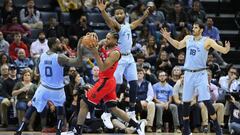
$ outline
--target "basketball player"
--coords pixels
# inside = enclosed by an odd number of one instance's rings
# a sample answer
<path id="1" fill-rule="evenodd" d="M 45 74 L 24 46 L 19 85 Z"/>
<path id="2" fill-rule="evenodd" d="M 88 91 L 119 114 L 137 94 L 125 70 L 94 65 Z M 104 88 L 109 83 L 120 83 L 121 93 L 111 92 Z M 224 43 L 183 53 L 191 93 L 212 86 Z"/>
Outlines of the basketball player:
<path id="1" fill-rule="evenodd" d="M 145 126 L 145 122 L 140 122 L 139 124 L 132 119 L 122 110 L 117 107 L 116 85 L 116 81 L 114 75 L 114 73 L 118 65 L 118 62 L 121 57 L 121 55 L 118 48 L 117 49 L 118 34 L 115 32 L 109 32 L 106 36 L 106 43 L 105 47 L 107 48 L 103 48 L 97 49 L 96 47 L 90 48 L 90 50 L 95 58 L 100 71 L 99 72 L 99 79 L 97 83 L 89 90 L 88 91 L 83 98 L 80 103 L 80 110 L 78 115 L 77 128 L 76 126 L 77 131 L 77 135 L 81 135 L 82 134 L 83 126 L 85 119 L 90 108 L 92 108 L 98 104 L 102 99 L 104 103 L 115 116 L 117 116 L 126 122 L 128 122 L 131 126 L 135 127 L 139 135 L 144 135 Z"/>
<path id="2" fill-rule="evenodd" d="M 199 96 L 198 95 L 198 100 L 204 102 L 207 108 L 211 118 L 213 120 L 213 124 L 215 129 L 216 135 L 222 135 L 222 131 L 216 119 L 216 113 L 213 106 L 212 105 L 210 99 L 210 94 L 208 86 L 208 77 L 206 67 L 206 65 L 208 54 L 209 49 L 212 48 L 220 52 L 225 54 L 229 52 L 230 48 L 230 43 L 229 41 L 225 41 L 225 47 L 223 47 L 219 45 L 213 40 L 207 37 L 202 36 L 202 33 L 204 29 L 204 25 L 200 22 L 195 22 L 193 25 L 193 35 L 189 35 L 185 36 L 183 40 L 179 42 L 170 37 L 170 32 L 168 32 L 164 29 L 160 30 L 163 37 L 169 41 L 175 48 L 180 49 L 186 47 L 186 57 L 184 67 L 185 72 L 184 73 L 183 99 L 183 127 L 184 125 L 183 135 L 187 135 L 191 134 L 191 132 L 189 126 L 189 113 L 190 107 L 189 109 L 190 104 L 195 92 L 196 89 Z"/>
<path id="3" fill-rule="evenodd" d="M 38 88 L 32 100 L 32 106 L 27 109 L 25 116 L 22 121 L 15 134 L 17 135 L 21 135 L 22 131 L 28 122 L 33 112 L 36 111 L 41 113 L 46 105 L 47 101 L 51 101 L 56 107 L 57 113 L 57 131 L 56 135 L 60 135 L 61 134 L 61 130 L 63 123 L 64 117 L 64 113 L 63 106 L 66 98 L 65 96 L 64 87 L 64 83 L 63 70 L 64 66 L 80 66 L 82 63 L 82 47 L 79 41 L 78 45 L 77 56 L 76 58 L 70 58 L 66 56 L 63 54 L 59 54 L 57 53 L 62 52 L 62 45 L 59 39 L 57 38 L 49 38 L 48 41 L 49 51 L 46 52 L 41 55 L 39 61 L 38 68 L 40 76 L 40 81 L 41 83 Z"/>
<path id="4" fill-rule="evenodd" d="M 121 56 L 122 56 L 118 63 L 118 66 L 114 74 L 115 78 L 116 78 L 117 84 L 116 91 L 118 92 L 122 83 L 123 83 L 123 73 L 130 86 L 130 90 L 129 95 L 130 99 L 129 114 L 132 118 L 136 119 L 135 116 L 135 106 L 136 98 L 137 80 L 137 73 L 136 64 L 134 60 L 132 53 L 131 55 L 132 41 L 132 34 L 131 30 L 135 29 L 136 27 L 142 23 L 144 19 L 148 16 L 149 12 L 149 9 L 146 9 L 143 16 L 130 24 L 127 22 L 125 22 L 125 11 L 123 7 L 116 7 L 114 10 L 114 15 L 115 19 L 113 19 L 109 16 L 105 10 L 106 8 L 106 3 L 104 4 L 103 0 L 97 0 L 97 6 L 101 12 L 102 15 L 107 25 L 113 30 L 117 32 L 118 32 L 119 36 L 118 45 L 120 49 Z M 104 124 L 109 128 L 113 128 L 112 124 L 111 123 L 110 117 L 104 117 L 105 114 L 105 116 L 109 116 L 109 114 L 107 115 L 104 113 L 102 117 Z"/>

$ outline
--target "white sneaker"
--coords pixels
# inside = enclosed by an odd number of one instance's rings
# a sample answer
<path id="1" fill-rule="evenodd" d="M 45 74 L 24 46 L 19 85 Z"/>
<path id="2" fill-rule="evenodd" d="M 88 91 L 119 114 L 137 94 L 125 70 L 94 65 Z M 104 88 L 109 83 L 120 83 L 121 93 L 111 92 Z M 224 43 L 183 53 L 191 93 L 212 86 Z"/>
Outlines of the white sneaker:
<path id="1" fill-rule="evenodd" d="M 145 122 L 143 121 L 141 122 L 140 123 L 140 124 L 138 128 L 137 127 L 137 131 L 138 135 L 145 135 Z"/>
<path id="2" fill-rule="evenodd" d="M 107 113 L 105 112 L 101 115 L 101 119 L 102 119 L 105 126 L 109 129 L 113 129 L 113 125 L 111 121 L 111 117 L 112 117 L 111 113 Z"/>
<path id="3" fill-rule="evenodd" d="M 135 111 L 131 111 L 127 112 L 128 116 L 136 122 L 138 122 L 136 118 L 136 114 Z"/>

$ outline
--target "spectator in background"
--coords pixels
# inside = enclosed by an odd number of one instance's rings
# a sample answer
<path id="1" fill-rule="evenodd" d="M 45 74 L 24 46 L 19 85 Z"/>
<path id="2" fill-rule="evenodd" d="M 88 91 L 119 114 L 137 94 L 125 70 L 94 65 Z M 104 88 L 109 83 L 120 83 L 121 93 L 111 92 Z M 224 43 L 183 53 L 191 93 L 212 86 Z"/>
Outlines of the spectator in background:
<path id="1" fill-rule="evenodd" d="M 99 67 L 98 66 L 94 66 L 92 69 L 92 76 L 87 78 L 86 81 L 86 83 L 93 85 L 98 81 L 99 77 Z"/>
<path id="2" fill-rule="evenodd" d="M 213 26 L 214 22 L 213 23 L 213 18 L 209 17 L 207 19 L 206 25 L 203 32 L 203 35 L 209 37 L 214 40 L 219 44 L 222 45 L 222 43 L 220 39 L 220 33 L 217 27 Z M 215 58 L 216 56 L 218 63 L 223 65 L 226 66 L 227 64 L 223 59 L 220 54 L 216 51 L 215 50 L 211 53 L 214 55 Z"/>
<path id="3" fill-rule="evenodd" d="M 238 75 L 239 75 L 236 67 L 232 66 L 228 69 L 228 74 L 225 76 L 221 76 L 219 80 L 219 84 L 221 88 L 228 92 L 234 92 L 237 88 L 237 87 L 240 83 L 237 79 Z"/>
<path id="4" fill-rule="evenodd" d="M 221 69 L 218 63 L 216 63 L 214 57 L 212 53 L 210 53 L 208 54 L 207 65 L 208 67 L 212 72 L 214 80 L 215 78 L 217 82 L 214 84 L 218 84 L 218 80 L 220 76 L 221 72 Z"/>
<path id="5" fill-rule="evenodd" d="M 138 81 L 137 79 L 138 84 L 138 88 L 136 92 L 137 92 L 136 97 L 137 107 L 139 107 L 139 109 L 136 109 L 140 111 L 140 113 L 144 110 L 148 111 L 147 112 L 147 119 L 146 132 L 152 132 L 153 122 L 154 122 L 155 110 L 155 105 L 153 101 L 154 95 L 153 89 L 151 83 L 148 81 L 144 79 L 145 72 L 144 74 L 144 69 L 139 69 L 137 70 L 138 74 Z"/>
<path id="6" fill-rule="evenodd" d="M 7 68 L 9 68 L 9 74 L 8 78 L 5 79 L 2 83 L 2 87 L 1 92 L 2 90 L 3 96 L 2 94 L 3 99 L 1 103 L 1 107 L 2 113 L 1 112 L 2 120 L 2 125 L 3 127 L 7 127 L 8 125 L 8 112 L 9 106 L 10 108 L 12 104 L 13 109 L 15 108 L 14 99 L 11 94 L 14 86 L 17 81 L 16 72 L 16 67 L 15 65 L 11 65 Z"/>
<path id="7" fill-rule="evenodd" d="M 136 58 L 137 54 L 142 53 L 142 45 L 139 43 L 137 34 L 136 33 L 132 33 L 133 44 L 132 47 L 131 52 L 134 57 L 135 58 Z"/>
<path id="8" fill-rule="evenodd" d="M 11 0 L 4 0 L 2 9 L 1 10 L 1 17 L 3 18 L 1 18 L 3 22 L 2 24 L 4 25 L 8 23 L 9 23 L 9 20 L 11 23 L 11 16 L 16 15 L 17 15 L 17 12 L 13 4 L 13 1 Z"/>
<path id="9" fill-rule="evenodd" d="M 207 20 L 205 28 L 203 32 L 203 36 L 205 36 L 209 37 L 213 39 L 217 42 L 220 41 L 220 34 L 218 28 L 212 25 L 214 24 L 213 19 L 212 17 L 207 17 Z"/>
<path id="10" fill-rule="evenodd" d="M 147 6 L 149 9 L 150 14 L 149 15 L 147 19 L 146 18 L 146 22 L 148 25 L 150 33 L 156 37 L 156 31 L 162 27 L 162 25 L 165 21 L 165 17 L 162 11 L 156 9 L 155 3 L 153 1 L 149 1 L 147 4 Z"/>
<path id="11" fill-rule="evenodd" d="M 172 65 L 170 59 L 169 61 L 169 56 L 167 52 L 165 51 L 161 51 L 159 55 L 159 57 L 156 62 L 156 71 L 162 70 L 163 71 L 168 72 L 166 73 L 170 74 L 172 70 Z"/>
<path id="12" fill-rule="evenodd" d="M 153 85 L 154 95 L 154 100 L 156 104 L 156 131 L 157 133 L 161 133 L 162 131 L 163 121 L 162 119 L 164 110 L 170 110 L 172 114 L 173 120 L 174 131 L 178 133 L 181 133 L 181 130 L 178 128 L 180 127 L 178 115 L 178 110 L 176 105 L 174 104 L 172 104 L 173 88 L 173 87 L 169 85 L 166 81 L 167 77 L 167 73 L 163 71 L 158 72 L 158 76 L 159 82 Z"/>
<path id="13" fill-rule="evenodd" d="M 21 40 L 22 37 L 20 32 L 18 32 L 14 34 L 14 41 L 10 44 L 9 51 L 9 56 L 13 59 L 11 60 L 16 60 L 18 56 L 17 56 L 19 48 L 20 49 L 24 49 L 26 56 L 27 57 L 31 56 L 29 54 L 29 50 L 27 45 L 22 41 Z"/>
<path id="14" fill-rule="evenodd" d="M 178 30 L 178 31 L 185 27 L 189 27 L 188 28 L 189 29 L 191 30 L 191 26 L 190 28 L 188 22 L 188 16 L 187 14 L 182 7 L 181 3 L 179 2 L 175 2 L 174 5 L 174 9 L 173 11 L 169 13 L 168 18 L 169 23 L 170 23 L 175 26 L 176 30 Z"/>
<path id="15" fill-rule="evenodd" d="M 219 80 L 219 84 L 221 89 L 223 89 L 223 92 L 222 93 L 225 98 L 225 94 L 223 93 L 230 92 L 236 92 L 238 85 L 240 85 L 240 82 L 237 80 L 238 74 L 237 68 L 233 66 L 230 66 L 228 70 L 228 74 L 225 76 L 221 76 Z M 225 108 L 225 115 L 229 116 L 230 114 L 229 110 L 230 108 L 229 101 L 226 101 Z"/>
<path id="16" fill-rule="evenodd" d="M 149 64 L 151 63 L 144 62 L 141 68 L 145 69 L 144 70 L 144 76 L 145 78 L 144 79 L 148 81 L 152 84 L 154 84 L 158 82 L 158 80 L 155 74 L 153 73 L 152 72 L 153 67 Z"/>
<path id="17" fill-rule="evenodd" d="M 189 20 L 189 22 L 192 24 L 197 21 L 205 22 L 206 20 L 206 14 L 204 10 L 202 10 L 200 6 L 201 6 L 200 0 L 195 0 L 193 1 L 192 10 L 191 8 L 188 12 Z"/>
<path id="18" fill-rule="evenodd" d="M 86 35 L 86 33 L 93 31 L 91 27 L 88 25 L 88 21 L 86 16 L 85 15 L 81 15 L 83 16 L 80 16 L 78 20 L 71 25 L 70 26 L 68 29 L 68 36 L 70 40 L 70 44 L 73 45 L 70 47 L 75 48 L 77 45 L 78 39 L 84 35 Z"/>
<path id="19" fill-rule="evenodd" d="M 141 45 L 143 45 L 147 43 L 147 38 L 151 35 L 149 31 L 149 28 L 147 26 L 143 26 L 143 27 L 140 32 L 139 37 L 138 36 L 137 40 Z"/>
<path id="20" fill-rule="evenodd" d="M 29 30 L 26 26 L 25 26 L 20 23 L 19 20 L 18 16 L 16 15 L 14 15 L 10 17 L 11 22 L 10 20 L 10 22 L 6 24 L 1 27 L 1 31 L 3 32 L 6 37 L 6 40 L 10 42 L 11 40 L 12 42 L 12 38 L 15 33 L 20 33 L 24 40 L 28 41 L 27 36 L 30 36 L 31 34 L 30 28 Z"/>
<path id="21" fill-rule="evenodd" d="M 27 0 L 27 7 L 22 9 L 21 8 L 20 15 L 20 19 L 24 26 L 25 26 L 29 29 L 43 29 L 43 23 L 40 19 L 40 13 L 35 7 L 35 5 L 34 0 Z"/>
<path id="22" fill-rule="evenodd" d="M 231 103 L 230 110 L 230 126 L 229 124 L 230 134 L 233 135 L 239 135 L 240 133 L 240 116 L 239 118 L 240 114 L 240 102 L 235 100 L 235 99 L 232 95 L 230 99 L 227 100 Z"/>
<path id="23" fill-rule="evenodd" d="M 83 10 L 84 7 L 83 2 L 82 0 L 58 0 L 58 2 L 62 11 L 64 12 L 68 12 L 70 13 L 70 17 L 71 23 L 75 23 L 80 16 L 84 13 Z"/>
<path id="24" fill-rule="evenodd" d="M 152 65 L 154 65 L 156 61 L 157 53 L 156 51 L 158 47 L 156 43 L 155 37 L 153 36 L 149 36 L 146 44 L 144 46 L 143 44 L 142 51 L 145 56 L 145 62 L 148 62 Z"/>
<path id="25" fill-rule="evenodd" d="M 9 43 L 4 39 L 3 34 L 0 30 L 0 54 L 6 53 L 8 56 L 9 47 Z"/>
<path id="26" fill-rule="evenodd" d="M 25 68 L 22 72 L 21 77 L 22 75 L 22 79 L 15 84 L 12 92 L 12 96 L 16 96 L 17 98 L 17 102 L 16 107 L 17 111 L 18 123 L 20 124 L 23 118 L 28 107 L 30 107 L 32 103 L 31 101 L 34 94 L 37 88 L 37 85 L 31 82 L 32 78 L 32 70 L 28 68 Z M 32 115 L 29 122 L 30 123 L 28 126 L 28 131 L 33 131 L 33 127 L 36 114 L 35 112 L 35 115 Z"/>
<path id="27" fill-rule="evenodd" d="M 178 80 L 179 80 L 182 73 L 181 68 L 180 66 L 174 66 L 172 70 L 170 78 L 169 78 L 168 82 L 173 88 L 174 86 Z"/>
<path id="28" fill-rule="evenodd" d="M 185 52 L 181 51 L 180 51 L 177 56 L 177 60 L 174 62 L 173 63 L 173 67 L 176 66 L 184 67 L 182 66 L 184 66 L 185 58 Z"/>
<path id="29" fill-rule="evenodd" d="M 72 45 L 70 43 L 68 38 L 62 37 L 60 40 L 62 44 L 63 49 L 63 53 L 68 56 L 71 57 L 75 57 L 77 52 L 76 47 L 71 47 Z"/>
<path id="30" fill-rule="evenodd" d="M 130 16 L 132 22 L 136 20 L 143 15 L 143 14 L 146 9 L 146 5 L 142 2 L 138 2 L 137 6 L 133 8 L 131 13 Z M 141 26 L 140 24 L 139 26 Z"/>
<path id="31" fill-rule="evenodd" d="M 48 24 L 44 25 L 44 29 L 43 27 L 44 33 L 45 33 L 47 38 L 54 37 L 59 37 L 57 38 L 63 37 L 65 36 L 65 32 L 63 27 L 61 26 L 57 20 L 58 19 L 54 17 L 50 17 L 48 21 Z"/>
<path id="32" fill-rule="evenodd" d="M 17 55 L 18 56 L 16 60 L 13 62 L 16 64 L 17 68 L 17 76 L 20 77 L 22 73 L 22 71 L 26 68 L 28 68 L 33 69 L 34 65 L 34 64 L 31 58 L 26 57 L 26 53 L 25 53 L 24 49 L 19 49 Z"/>
<path id="33" fill-rule="evenodd" d="M 43 31 L 38 34 L 38 39 L 31 44 L 30 50 L 30 54 L 35 63 L 36 63 L 36 61 L 40 56 L 41 54 L 49 50 L 48 43 L 47 45 L 48 41 L 46 38 L 46 36 L 44 32 Z"/>
<path id="34" fill-rule="evenodd" d="M 3 53 L 1 54 L 0 55 L 0 66 L 5 65 L 3 64 L 10 65 L 8 64 L 12 63 L 11 59 L 7 54 Z"/>

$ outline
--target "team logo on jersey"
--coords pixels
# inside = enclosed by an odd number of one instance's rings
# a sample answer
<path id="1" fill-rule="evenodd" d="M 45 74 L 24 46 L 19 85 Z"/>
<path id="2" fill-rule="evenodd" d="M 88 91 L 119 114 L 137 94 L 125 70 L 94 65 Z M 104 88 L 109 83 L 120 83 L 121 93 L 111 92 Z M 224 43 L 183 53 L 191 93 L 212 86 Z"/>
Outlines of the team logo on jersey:
<path id="1" fill-rule="evenodd" d="M 96 98 L 96 94 L 92 94 L 91 96 L 92 98 Z"/>

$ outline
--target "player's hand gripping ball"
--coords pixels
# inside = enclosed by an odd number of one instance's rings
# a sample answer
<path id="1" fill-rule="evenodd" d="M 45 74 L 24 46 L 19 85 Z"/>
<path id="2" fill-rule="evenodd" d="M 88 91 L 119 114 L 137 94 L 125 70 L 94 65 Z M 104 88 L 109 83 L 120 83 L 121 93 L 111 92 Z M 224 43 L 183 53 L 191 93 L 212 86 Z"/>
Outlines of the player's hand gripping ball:
<path id="1" fill-rule="evenodd" d="M 97 47 L 98 43 L 98 37 L 96 33 L 92 32 L 88 33 L 84 36 L 83 37 L 81 43 L 84 47 L 89 48 Z"/>

